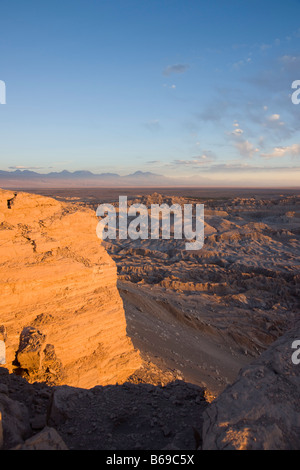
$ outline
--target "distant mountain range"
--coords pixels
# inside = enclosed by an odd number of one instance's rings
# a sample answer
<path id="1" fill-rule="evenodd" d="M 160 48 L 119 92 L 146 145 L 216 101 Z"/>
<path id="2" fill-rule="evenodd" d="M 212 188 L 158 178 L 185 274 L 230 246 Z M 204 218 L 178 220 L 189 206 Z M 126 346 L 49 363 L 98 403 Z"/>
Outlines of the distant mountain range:
<path id="1" fill-rule="evenodd" d="M 65 170 L 58 172 L 52 172 L 45 174 L 40 173 L 30 170 L 23 170 L 17 169 L 12 171 L 6 171 L 0 170 L 0 187 L 12 189 L 40 188 L 87 187 L 96 187 L 100 185 L 106 187 L 111 187 L 115 186 L 124 187 L 136 187 L 141 186 L 145 187 L 166 186 L 181 186 L 186 185 L 181 183 L 179 178 L 172 178 L 150 172 L 137 171 L 131 174 L 121 176 L 116 173 L 104 173 L 96 174 L 89 171 L 81 170 L 72 172 Z"/>

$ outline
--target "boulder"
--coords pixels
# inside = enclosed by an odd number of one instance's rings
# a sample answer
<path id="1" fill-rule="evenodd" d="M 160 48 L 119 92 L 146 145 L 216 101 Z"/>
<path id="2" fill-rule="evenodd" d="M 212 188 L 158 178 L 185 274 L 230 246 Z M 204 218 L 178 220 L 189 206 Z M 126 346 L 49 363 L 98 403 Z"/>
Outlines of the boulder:
<path id="1" fill-rule="evenodd" d="M 1 447 L 9 448 L 23 442 L 30 434 L 31 432 L 29 421 L 28 409 L 24 404 L 10 398 L 4 393 L 0 393 L 0 416 L 1 414 L 0 423 L 0 449 Z"/>
<path id="2" fill-rule="evenodd" d="M 45 427 L 42 431 L 29 438 L 22 444 L 19 444 L 10 450 L 68 450 L 68 448 L 64 442 L 61 437 L 55 429 L 50 427 Z"/>
<path id="3" fill-rule="evenodd" d="M 294 364 L 292 360 L 293 351 L 292 345 L 295 340 L 300 339 L 300 324 L 277 340 L 255 361 L 241 370 L 236 381 L 225 389 L 219 396 L 204 412 L 203 436 L 203 450 L 209 450 L 299 450 L 300 446 L 300 364 Z"/>

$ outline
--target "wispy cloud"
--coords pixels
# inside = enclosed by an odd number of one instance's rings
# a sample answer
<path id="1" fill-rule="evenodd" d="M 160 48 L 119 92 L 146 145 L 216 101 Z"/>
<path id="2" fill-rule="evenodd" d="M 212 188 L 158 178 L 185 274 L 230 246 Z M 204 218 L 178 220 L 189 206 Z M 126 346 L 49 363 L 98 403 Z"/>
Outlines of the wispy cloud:
<path id="1" fill-rule="evenodd" d="M 273 139 L 286 139 L 290 137 L 294 132 L 294 128 L 292 124 L 286 125 L 286 124 L 281 118 L 280 114 L 276 113 L 268 116 L 261 124 L 264 129 L 264 131 L 268 133 Z"/>
<path id="2" fill-rule="evenodd" d="M 241 156 L 248 158 L 252 158 L 259 150 L 259 149 L 255 147 L 252 143 L 247 140 L 242 140 L 234 143 L 235 146 Z"/>
<path id="3" fill-rule="evenodd" d="M 284 122 L 282 121 L 280 121 L 280 115 L 278 114 L 271 114 L 267 119 L 267 125 L 274 127 L 275 125 L 275 127 L 279 126 L 283 126 L 284 124 Z"/>
<path id="4" fill-rule="evenodd" d="M 251 57 L 247 57 L 246 59 L 242 59 L 234 63 L 233 64 L 233 69 L 238 70 L 242 67 L 246 65 L 251 63 L 252 60 Z"/>
<path id="5" fill-rule="evenodd" d="M 252 158 L 259 150 L 259 149 L 243 136 L 244 132 L 244 130 L 240 128 L 240 127 L 237 121 L 234 121 L 233 126 L 234 126 L 234 130 L 229 134 L 233 142 L 234 147 L 236 148 L 239 153 L 240 156 L 248 158 Z"/>
<path id="6" fill-rule="evenodd" d="M 166 87 L 172 89 L 176 89 L 176 85 L 174 84 L 168 85 L 164 83 L 163 86 L 164 87 Z"/>
<path id="7" fill-rule="evenodd" d="M 289 72 L 293 72 L 297 73 L 299 71 L 300 63 L 300 55 L 292 55 L 286 54 L 284 55 L 279 57 L 278 60 L 279 64 L 286 70 Z"/>
<path id="8" fill-rule="evenodd" d="M 201 155 L 193 157 L 190 159 L 176 159 L 171 162 L 170 165 L 173 166 L 195 167 L 204 166 L 214 162 L 215 158 L 212 152 L 206 152 Z"/>
<path id="9" fill-rule="evenodd" d="M 276 172 L 285 171 L 300 171 L 300 166 L 294 166 L 293 167 L 287 166 L 265 166 L 253 165 L 246 163 L 221 163 L 212 165 L 208 168 L 203 169 L 203 170 L 215 173 L 217 172 L 222 173 L 232 173 L 255 172 L 272 171 Z"/>
<path id="10" fill-rule="evenodd" d="M 237 127 L 237 128 L 234 129 L 231 134 L 235 136 L 241 136 L 244 132 L 243 130 Z"/>
<path id="11" fill-rule="evenodd" d="M 144 123 L 144 126 L 149 130 L 153 132 L 155 132 L 161 129 L 161 127 L 160 123 L 158 119 L 153 119 L 155 120 L 150 120 Z"/>
<path id="12" fill-rule="evenodd" d="M 279 121 L 280 117 L 280 115 L 278 114 L 274 114 L 270 116 L 269 115 L 268 120 L 272 122 L 276 122 Z"/>
<path id="13" fill-rule="evenodd" d="M 159 160 L 151 160 L 146 162 L 147 164 L 156 165 L 160 165 L 163 163 Z"/>
<path id="14" fill-rule="evenodd" d="M 187 64 L 174 64 L 176 65 L 171 65 L 166 67 L 163 71 L 164 76 L 168 76 L 172 74 L 181 74 L 187 71 L 189 67 L 189 65 Z"/>
<path id="15" fill-rule="evenodd" d="M 261 156 L 268 159 L 271 158 L 282 158 L 288 156 L 295 157 L 299 157 L 300 155 L 300 144 L 291 144 L 293 145 L 282 147 L 276 147 L 269 153 L 262 153 Z"/>
<path id="16" fill-rule="evenodd" d="M 232 101 L 230 104 L 229 100 L 225 100 L 221 98 L 221 94 L 217 94 L 214 100 L 209 104 L 201 111 L 195 114 L 196 119 L 202 122 L 207 122 L 218 123 L 227 118 L 227 113 L 232 106 Z"/>
<path id="17" fill-rule="evenodd" d="M 48 167 L 32 166 L 16 165 L 14 166 L 10 166 L 7 168 L 14 170 L 18 170 L 16 169 L 23 170 L 37 170 L 42 169 L 51 168 L 53 167 Z"/>

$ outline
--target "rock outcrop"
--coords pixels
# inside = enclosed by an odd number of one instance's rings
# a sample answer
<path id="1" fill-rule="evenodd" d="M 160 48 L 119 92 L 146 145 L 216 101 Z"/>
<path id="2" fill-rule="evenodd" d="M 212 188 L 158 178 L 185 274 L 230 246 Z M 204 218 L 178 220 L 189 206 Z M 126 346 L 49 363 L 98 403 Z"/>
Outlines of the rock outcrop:
<path id="1" fill-rule="evenodd" d="M 10 450 L 68 450 L 68 448 L 60 436 L 54 428 L 49 427 L 45 427 L 43 430 L 29 438 L 22 444 L 19 444 Z"/>
<path id="2" fill-rule="evenodd" d="M 295 364 L 292 359 L 293 351 L 292 346 L 294 341 L 300 339 L 300 324 L 275 341 L 253 364 L 242 369 L 236 382 L 225 389 L 222 394 L 204 411 L 203 440 L 203 450 L 300 450 L 300 364 Z"/>
<path id="3" fill-rule="evenodd" d="M 97 218 L 93 211 L 72 204 L 62 203 L 53 199 L 21 192 L 17 194 L 10 191 L 0 190 L 0 252 L 1 306 L 0 329 L 5 332 L 6 360 L 5 367 L 26 377 L 28 381 L 38 380 L 53 384 L 65 384 L 87 388 L 100 384 L 121 383 L 141 365 L 140 354 L 133 346 L 126 332 L 126 324 L 122 301 L 116 288 L 117 273 L 115 264 L 105 250 L 96 235 Z"/>

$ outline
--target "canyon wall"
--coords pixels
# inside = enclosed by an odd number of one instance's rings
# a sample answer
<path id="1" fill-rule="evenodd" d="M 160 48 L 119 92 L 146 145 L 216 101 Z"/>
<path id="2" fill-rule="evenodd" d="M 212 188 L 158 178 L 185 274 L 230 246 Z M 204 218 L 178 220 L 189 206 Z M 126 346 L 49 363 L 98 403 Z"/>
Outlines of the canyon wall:
<path id="1" fill-rule="evenodd" d="M 12 372 L 25 376 L 28 381 L 38 380 L 53 384 L 64 384 L 86 388 L 101 384 L 121 383 L 141 365 L 140 353 L 135 349 L 126 333 L 126 324 L 122 301 L 116 288 L 117 274 L 115 263 L 106 252 L 96 234 L 97 219 L 94 211 L 72 204 L 62 203 L 50 198 L 19 192 L 16 196 L 12 191 L 0 190 L 0 275 L 1 297 L 0 331 L 6 346 L 6 367 Z"/>

